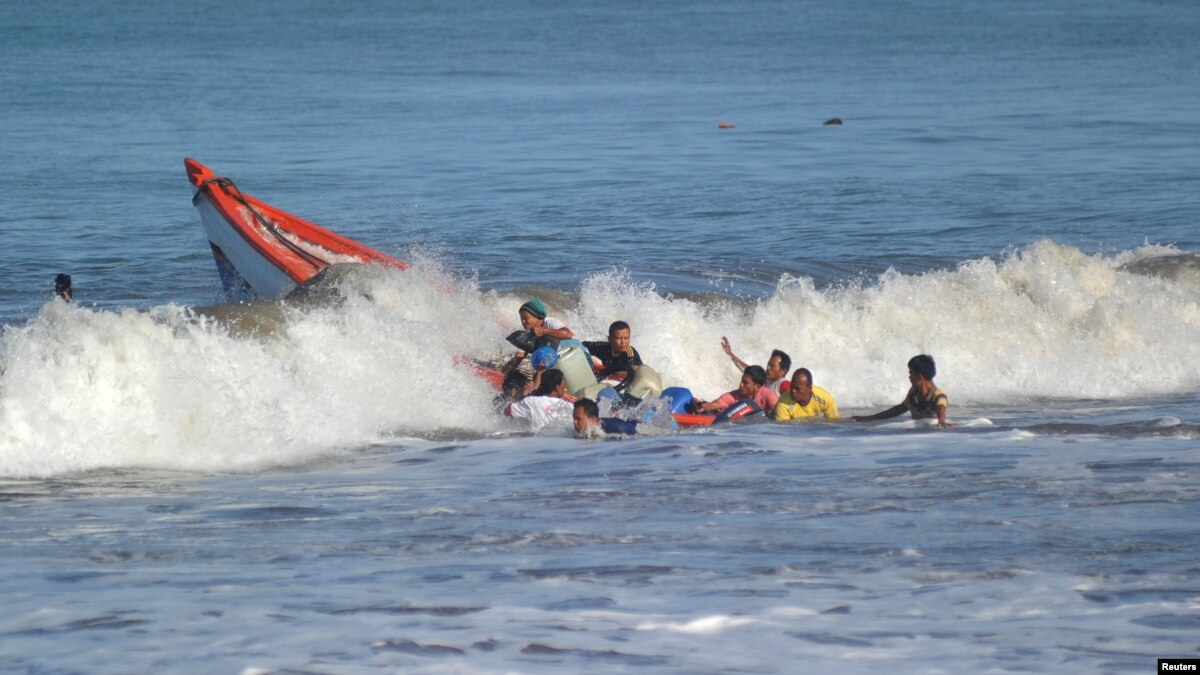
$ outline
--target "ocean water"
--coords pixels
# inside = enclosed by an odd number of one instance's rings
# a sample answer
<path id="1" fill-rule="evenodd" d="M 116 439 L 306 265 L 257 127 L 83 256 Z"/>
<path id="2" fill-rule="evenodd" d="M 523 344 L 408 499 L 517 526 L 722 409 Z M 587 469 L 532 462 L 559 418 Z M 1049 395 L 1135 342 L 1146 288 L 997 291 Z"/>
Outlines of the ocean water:
<path id="1" fill-rule="evenodd" d="M 819 2 L 384 3 L 352 2 L 0 4 L 0 325 L 0 595 L 0 654 L 13 672 L 468 673 L 1127 672 L 1150 672 L 1159 658 L 1200 654 L 1200 84 L 1200 5 L 1182 0 Z M 932 353 L 957 426 L 947 432 L 902 419 L 873 424 L 748 424 L 603 442 L 527 433 L 492 412 L 492 392 L 455 360 L 497 354 L 531 294 L 589 339 L 624 318 L 646 362 L 705 398 L 734 387 L 739 373 L 719 347 L 722 335 L 751 363 L 782 347 L 853 415 L 881 410 L 903 397 L 909 356 Z M 337 283 L 338 303 L 226 308 L 181 161 L 193 156 L 261 199 L 413 263 L 409 271 L 365 269 Z M 51 302 L 53 277 L 72 273 L 77 302 Z M 253 316 L 263 330 L 250 333 L 228 316 Z"/>

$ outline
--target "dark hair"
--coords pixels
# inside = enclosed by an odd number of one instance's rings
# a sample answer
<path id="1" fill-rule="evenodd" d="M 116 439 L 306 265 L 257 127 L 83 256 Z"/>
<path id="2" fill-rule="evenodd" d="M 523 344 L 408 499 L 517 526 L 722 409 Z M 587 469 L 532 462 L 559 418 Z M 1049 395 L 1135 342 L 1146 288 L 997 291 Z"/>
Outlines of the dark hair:
<path id="1" fill-rule="evenodd" d="M 63 273 L 59 273 L 55 279 L 55 294 L 65 300 L 70 300 L 72 295 L 72 280 L 70 275 Z"/>
<path id="2" fill-rule="evenodd" d="M 549 369 L 542 374 L 540 385 L 536 393 L 538 395 L 547 395 L 553 392 L 560 384 L 564 382 L 564 374 L 560 370 Z"/>
<path id="3" fill-rule="evenodd" d="M 796 369 L 795 374 L 794 372 L 791 380 L 794 384 L 797 376 L 804 375 L 807 382 L 810 387 L 813 385 L 813 378 L 811 372 L 806 368 L 801 367 Z"/>
<path id="4" fill-rule="evenodd" d="M 587 417 L 592 418 L 599 418 L 599 411 L 598 404 L 590 398 L 580 398 L 574 405 L 575 410 L 583 409 Z"/>
<path id="5" fill-rule="evenodd" d="M 762 386 L 766 382 L 765 370 L 760 366 L 756 365 L 752 365 L 746 367 L 743 373 L 744 376 L 749 376 L 757 385 Z"/>
<path id="6" fill-rule="evenodd" d="M 511 395 L 515 389 L 517 398 L 523 395 L 528 381 L 524 375 L 518 371 L 512 371 L 504 377 L 501 387 L 503 393 Z"/>
<path id="7" fill-rule="evenodd" d="M 932 380 L 936 375 L 936 366 L 932 356 L 925 354 L 920 354 L 910 359 L 908 363 L 908 368 L 919 375 L 928 380 Z"/>
<path id="8" fill-rule="evenodd" d="M 614 335 L 616 331 L 621 330 L 631 330 L 629 324 L 624 321 L 618 320 L 609 325 L 608 334 L 610 336 Z"/>
<path id="9" fill-rule="evenodd" d="M 778 356 L 780 359 L 780 364 L 785 374 L 790 370 L 792 361 L 789 355 L 778 349 L 774 349 L 771 354 L 771 358 Z"/>

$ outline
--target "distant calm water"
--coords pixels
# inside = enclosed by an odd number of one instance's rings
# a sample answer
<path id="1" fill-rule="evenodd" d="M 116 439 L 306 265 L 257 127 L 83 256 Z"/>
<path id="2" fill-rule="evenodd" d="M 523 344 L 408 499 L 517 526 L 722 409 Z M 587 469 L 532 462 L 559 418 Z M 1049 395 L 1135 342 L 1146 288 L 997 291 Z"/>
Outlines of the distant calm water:
<path id="1" fill-rule="evenodd" d="M 442 673 L 922 671 L 1149 672 L 1158 657 L 1196 655 L 1200 459 L 1200 4 L 1186 0 L 1059 2 L 898 2 L 14 3 L 0 4 L 0 369 L 0 538 L 4 542 L 0 655 L 17 672 L 417 672 Z M 753 425 L 600 444 L 525 435 L 493 414 L 486 386 L 453 366 L 453 356 L 495 354 L 531 293 L 588 338 L 623 317 L 648 363 L 706 397 L 734 387 L 738 373 L 718 347 L 723 334 L 748 361 L 782 347 L 852 414 L 890 407 L 904 394 L 907 358 L 932 352 L 960 429 L 942 434 L 914 425 Z M 415 263 L 415 271 L 367 277 L 335 308 L 292 308 L 274 335 L 249 337 L 194 318 L 186 308 L 223 301 L 181 161 L 191 155 L 275 205 Z M 73 274 L 79 303 L 47 303 L 56 273 Z"/>

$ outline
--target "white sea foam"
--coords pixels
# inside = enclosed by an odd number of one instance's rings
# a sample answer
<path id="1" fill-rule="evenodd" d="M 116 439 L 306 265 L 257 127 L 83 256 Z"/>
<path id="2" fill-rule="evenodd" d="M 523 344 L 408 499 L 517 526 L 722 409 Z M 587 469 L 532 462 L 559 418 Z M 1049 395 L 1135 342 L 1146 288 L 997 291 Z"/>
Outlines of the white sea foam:
<path id="1" fill-rule="evenodd" d="M 515 428 L 493 413 L 490 387 L 454 361 L 460 355 L 480 357 L 511 351 L 502 337 L 517 326 L 516 308 L 525 297 L 478 289 L 472 281 L 450 278 L 427 260 L 408 271 L 370 269 L 370 273 L 341 283 L 341 303 L 285 308 L 283 326 L 272 335 L 239 336 L 215 321 L 195 318 L 184 307 L 164 306 L 147 313 L 93 311 L 55 301 L 25 325 L 7 327 L 3 340 L 3 378 L 0 399 L 0 475 L 45 476 L 104 467 L 144 467 L 198 471 L 253 470 L 262 466 L 295 464 L 341 448 L 356 448 L 391 435 L 479 436 Z M 709 398 L 734 387 L 739 373 L 719 347 L 723 334 L 746 361 L 763 363 L 772 348 L 781 348 L 836 396 L 842 408 L 867 409 L 899 402 L 907 386 L 905 363 L 915 353 L 931 353 L 939 364 L 938 382 L 954 405 L 1032 405 L 1043 399 L 1107 399 L 1190 392 L 1200 388 L 1200 295 L 1194 287 L 1165 278 L 1126 270 L 1129 261 L 1173 254 L 1159 246 L 1107 257 L 1043 241 L 1001 259 L 978 259 L 950 269 L 914 276 L 890 272 L 875 280 L 818 290 L 808 278 L 784 278 L 773 295 L 753 303 L 666 296 L 618 271 L 594 276 L 552 313 L 565 319 L 582 338 L 601 339 L 613 319 L 628 320 L 642 357 L 671 380 Z M 987 427 L 992 422 L 979 417 L 970 426 Z"/>
<path id="2" fill-rule="evenodd" d="M 679 633 L 702 635 L 715 635 L 723 633 L 730 629 L 757 623 L 752 619 L 718 615 L 696 619 L 685 623 L 665 622 L 645 622 L 638 624 L 637 630 L 666 630 Z"/>

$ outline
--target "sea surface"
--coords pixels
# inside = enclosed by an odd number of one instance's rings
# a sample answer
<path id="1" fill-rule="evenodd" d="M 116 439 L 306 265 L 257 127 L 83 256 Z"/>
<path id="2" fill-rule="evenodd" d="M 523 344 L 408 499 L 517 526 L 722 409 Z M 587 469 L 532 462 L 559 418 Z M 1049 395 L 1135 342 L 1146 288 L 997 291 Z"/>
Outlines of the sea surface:
<path id="1" fill-rule="evenodd" d="M 1150 673 L 1160 657 L 1200 657 L 1200 47 L 1200 4 L 1190 0 L 749 2 L 98 2 L 0 3 L 0 598 L 2 669 L 22 673 L 965 673 Z M 520 303 L 536 295 L 583 337 L 600 340 L 613 319 L 627 320 L 646 363 L 707 399 L 736 386 L 739 372 L 719 346 L 723 335 L 749 363 L 782 348 L 851 414 L 878 412 L 903 398 L 909 357 L 933 354 L 956 428 L 943 431 L 902 418 L 880 423 L 744 424 L 678 433 L 652 425 L 637 439 L 585 441 L 555 431 L 534 436 L 494 412 L 491 389 L 457 362 L 503 354 Z M 333 304 L 284 304 L 257 332 L 227 321 L 221 287 L 183 169 L 192 156 L 257 197 L 414 264 L 350 276 Z M 55 274 L 73 275 L 76 302 L 51 300 Z"/>

